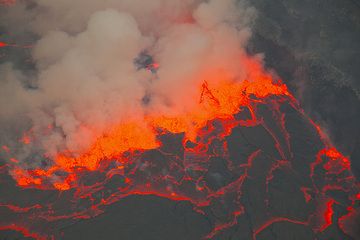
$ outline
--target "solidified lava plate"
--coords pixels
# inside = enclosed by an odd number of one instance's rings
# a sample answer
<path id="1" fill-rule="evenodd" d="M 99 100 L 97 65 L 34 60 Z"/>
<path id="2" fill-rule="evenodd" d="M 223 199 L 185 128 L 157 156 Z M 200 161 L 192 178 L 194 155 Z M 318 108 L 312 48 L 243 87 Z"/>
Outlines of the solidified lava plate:
<path id="1" fill-rule="evenodd" d="M 60 152 L 52 159 L 44 158 L 41 166 L 24 168 L 16 157 L 12 148 L 6 145 L 2 146 L 2 151 L 7 157 L 7 162 L 0 167 L 0 229 L 5 236 L 10 231 L 15 231 L 26 237 L 36 239 L 90 239 L 81 235 L 75 236 L 67 228 L 91 221 L 113 211 L 113 206 L 117 204 L 124 208 L 133 204 L 143 204 L 140 199 L 151 202 L 151 196 L 168 201 L 186 204 L 181 206 L 192 209 L 189 219 L 202 219 L 205 223 L 204 231 L 194 232 L 189 225 L 188 236 L 174 235 L 171 231 L 163 229 L 165 236 L 157 238 L 150 233 L 133 239 L 331 239 L 359 239 L 357 225 L 360 213 L 359 203 L 360 199 L 359 184 L 351 171 L 350 160 L 335 148 L 320 127 L 307 116 L 282 81 L 264 69 L 259 61 L 244 53 L 242 64 L 246 65 L 248 72 L 242 79 L 235 80 L 224 71 L 204 73 L 208 78 L 199 80 L 200 84 L 193 86 L 197 95 L 190 101 L 194 102 L 186 113 L 159 114 L 152 112 L 141 118 L 134 118 L 112 127 L 102 134 L 80 155 L 67 151 Z M 134 63 L 155 77 L 163 66 L 154 62 L 149 55 L 144 55 Z M 22 144 L 26 145 L 37 141 L 38 136 L 31 129 L 23 134 Z M 129 226 L 119 213 L 118 219 L 131 229 L 136 219 Z M 164 218 L 168 217 L 169 210 L 164 207 Z M 118 234 L 114 239 L 129 239 Z M 7 47 L 6 43 L 0 43 L 0 47 Z M 47 131 L 52 131 L 54 127 L 50 125 Z"/>
<path id="2" fill-rule="evenodd" d="M 202 238 L 224 239 L 229 229 L 240 227 L 245 230 L 238 234 L 239 239 L 268 239 L 274 229 L 278 223 L 287 222 L 286 228 L 293 229 L 294 233 L 305 231 L 306 235 L 295 239 L 329 239 L 325 236 L 331 236 L 335 239 L 351 239 L 354 229 L 346 227 L 358 217 L 359 190 L 356 181 L 351 172 L 349 160 L 340 153 L 324 139 L 320 128 L 307 118 L 281 83 L 269 85 L 274 88 L 274 93 L 259 94 L 255 92 L 248 93 L 253 86 L 250 82 L 244 86 L 225 88 L 231 92 L 222 92 L 205 84 L 201 104 L 208 104 L 219 110 L 228 99 L 221 100 L 221 96 L 232 97 L 238 96 L 240 102 L 234 106 L 234 112 L 207 121 L 197 129 L 196 138 L 191 140 L 182 132 L 177 133 L 162 126 L 157 126 L 156 139 L 157 146 L 150 149 L 137 149 L 125 151 L 117 158 L 101 158 L 91 170 L 81 167 L 64 170 L 61 174 L 56 172 L 64 166 L 59 165 L 47 170 L 35 169 L 26 172 L 16 169 L 18 186 L 16 190 L 5 194 L 15 184 L 6 173 L 8 166 L 2 166 L 2 179 L 1 230 L 11 229 L 37 239 L 61 238 L 61 231 L 57 228 L 78 220 L 93 218 L 104 213 L 114 203 L 132 195 L 154 195 L 174 201 L 186 201 L 191 203 L 195 212 L 207 217 L 212 227 L 210 231 Z M 53 185 L 61 191 L 54 197 L 50 186 L 45 182 L 48 174 L 57 174 L 62 181 Z M 166 119 L 172 123 L 178 119 Z M 228 89 L 236 89 L 234 94 Z M 33 187 L 39 190 L 29 190 Z"/>

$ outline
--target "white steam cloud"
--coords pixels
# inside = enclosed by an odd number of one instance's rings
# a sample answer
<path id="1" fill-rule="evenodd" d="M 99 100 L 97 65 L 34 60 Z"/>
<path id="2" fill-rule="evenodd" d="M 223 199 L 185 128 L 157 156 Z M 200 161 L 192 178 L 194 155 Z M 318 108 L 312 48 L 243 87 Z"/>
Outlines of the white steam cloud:
<path id="1" fill-rule="evenodd" d="M 187 100 L 199 94 L 199 87 L 205 79 L 210 82 L 217 72 L 226 72 L 234 79 L 243 79 L 248 70 L 241 64 L 247 58 L 245 46 L 250 35 L 249 26 L 255 14 L 254 10 L 242 2 L 231 0 L 153 0 L 149 1 L 137 0 L 35 0 L 21 2 L 10 8 L 8 13 L 0 19 L 7 22 L 14 29 L 22 29 L 37 34 L 40 38 L 34 45 L 32 56 L 36 64 L 37 74 L 36 78 L 30 80 L 36 83 L 36 88 L 30 89 L 22 84 L 30 79 L 9 64 L 0 65 L 0 120 L 9 124 L 20 115 L 28 118 L 21 120 L 31 122 L 32 132 L 40 140 L 32 144 L 50 156 L 65 150 L 80 152 L 87 148 L 98 134 L 102 134 L 110 127 L 130 118 L 141 118 L 150 112 L 161 112 L 169 114 L 173 112 L 186 112 L 193 102 Z M 146 51 L 160 66 L 156 75 L 145 69 L 139 69 L 133 61 Z M 145 95 L 150 96 L 150 102 L 146 104 L 142 101 Z M 31 151 L 24 151 L 23 158 Z M 48 126 L 53 126 L 49 134 Z"/>

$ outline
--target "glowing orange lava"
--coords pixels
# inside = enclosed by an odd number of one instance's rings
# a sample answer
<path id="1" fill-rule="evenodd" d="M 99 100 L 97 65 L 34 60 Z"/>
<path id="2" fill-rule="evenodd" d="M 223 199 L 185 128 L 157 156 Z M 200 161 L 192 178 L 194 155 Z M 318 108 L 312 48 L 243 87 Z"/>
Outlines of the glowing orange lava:
<path id="1" fill-rule="evenodd" d="M 10 156 L 13 150 L 4 145 L 0 149 L 10 157 L 6 166 L 20 188 L 37 188 L 41 190 L 57 190 L 62 194 L 67 195 L 63 201 L 72 203 L 69 212 L 58 211 L 57 203 L 39 204 L 23 207 L 13 204 L 0 204 L 4 208 L 9 209 L 17 214 L 34 217 L 36 212 L 37 220 L 51 223 L 64 220 L 87 219 L 102 214 L 107 206 L 125 197 L 132 195 L 154 195 L 176 201 L 190 201 L 194 206 L 194 210 L 203 215 L 210 209 L 216 209 L 216 203 L 230 201 L 232 207 L 224 211 L 226 216 L 221 220 L 213 220 L 213 228 L 206 238 L 210 240 L 223 231 L 237 224 L 238 218 L 248 212 L 242 199 L 246 188 L 247 180 L 255 178 L 252 168 L 261 165 L 257 170 L 263 171 L 259 181 L 263 181 L 262 185 L 253 184 L 263 189 L 268 196 L 271 191 L 271 184 L 276 180 L 279 171 L 296 173 L 294 166 L 298 160 L 292 151 L 292 139 L 286 124 L 286 113 L 280 107 L 285 104 L 307 121 L 306 129 L 310 129 L 321 140 L 310 159 L 300 159 L 309 180 L 302 182 L 298 190 L 302 201 L 312 206 L 316 204 L 316 211 L 305 218 L 282 215 L 264 215 L 251 229 L 252 239 L 256 239 L 271 226 L 283 222 L 309 228 L 320 234 L 336 223 L 337 207 L 348 207 L 348 212 L 339 219 L 341 228 L 345 229 L 344 224 L 356 214 L 354 206 L 359 198 L 359 192 L 350 168 L 350 160 L 331 145 L 321 128 L 307 117 L 285 85 L 263 69 L 260 63 L 249 58 L 246 68 L 251 72 L 243 79 L 232 79 L 225 74 L 216 76 L 203 73 L 204 77 L 198 86 L 194 86 L 198 95 L 192 99 L 183 99 L 192 103 L 186 111 L 168 114 L 151 112 L 143 117 L 125 120 L 113 126 L 108 126 L 108 130 L 96 136 L 85 151 L 74 152 L 67 150 L 58 154 L 52 159 L 44 157 L 47 161 L 43 167 L 25 168 L 20 161 Z M 273 141 L 264 143 L 274 148 L 277 156 L 271 156 L 260 146 L 254 145 L 255 150 L 250 150 L 248 155 L 231 157 L 230 145 L 228 139 L 238 128 L 265 131 L 255 137 L 261 138 L 268 136 Z M 230 181 L 217 189 L 205 180 L 212 162 L 221 158 L 233 177 Z M 12 226 L 7 223 L 0 225 L 0 230 L 14 230 L 37 239 L 55 239 L 52 232 L 48 233 L 30 223 L 26 227 L 21 222 Z M 347 206 L 329 196 L 328 191 L 344 191 L 350 198 Z M 36 142 L 36 137 L 31 130 L 22 135 L 20 142 L 27 147 Z M 267 106 L 270 114 L 261 114 L 259 108 Z M 153 73 L 160 66 L 153 64 L 147 69 Z M 263 205 L 269 207 L 272 200 L 266 197 Z M 44 130 L 49 133 L 55 129 L 54 125 L 50 125 Z M 239 151 L 247 144 L 235 146 L 232 150 Z M 173 141 L 178 142 L 178 148 L 172 149 Z M 90 183 L 83 179 L 90 176 Z M 81 128 L 91 129 L 90 125 Z"/>
<path id="2" fill-rule="evenodd" d="M 216 82 L 209 83 L 205 80 L 198 90 L 199 94 L 199 99 L 194 101 L 193 109 L 188 112 L 170 116 L 162 115 L 148 115 L 142 120 L 127 122 L 114 126 L 111 130 L 100 136 L 95 140 L 88 150 L 80 154 L 67 151 L 60 154 L 55 158 L 54 165 L 46 170 L 40 169 L 36 169 L 32 171 L 28 171 L 16 168 L 12 172 L 20 186 L 32 185 L 41 185 L 43 178 L 50 177 L 57 171 L 61 170 L 70 173 L 76 172 L 78 168 L 93 171 L 97 169 L 101 161 L 108 160 L 118 159 L 119 162 L 123 161 L 121 155 L 128 151 L 153 149 L 159 147 L 159 143 L 157 140 L 157 135 L 159 131 L 166 131 L 172 133 L 185 133 L 187 139 L 194 141 L 198 135 L 198 131 L 206 125 L 208 121 L 215 119 L 233 119 L 233 115 L 236 114 L 241 106 L 247 106 L 251 110 L 250 102 L 257 98 L 258 101 L 272 95 L 292 97 L 286 86 L 279 80 L 275 83 L 271 75 L 261 70 L 260 64 L 255 61 L 249 61 L 249 67 L 257 71 L 253 73 L 252 78 L 234 81 L 224 76 L 216 76 Z M 77 178 L 74 177 L 65 179 L 61 182 L 56 182 L 52 184 L 56 189 L 63 190 L 68 190 Z M 25 144 L 29 144 L 32 138 L 25 132 L 21 141 Z"/>

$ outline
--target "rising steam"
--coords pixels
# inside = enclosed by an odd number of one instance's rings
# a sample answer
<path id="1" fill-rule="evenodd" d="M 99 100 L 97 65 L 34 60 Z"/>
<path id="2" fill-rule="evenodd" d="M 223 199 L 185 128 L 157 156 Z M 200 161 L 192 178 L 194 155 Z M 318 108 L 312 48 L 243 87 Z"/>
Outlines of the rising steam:
<path id="1" fill-rule="evenodd" d="M 39 40 L 34 44 L 32 55 L 37 71 L 36 77 L 26 76 L 7 63 L 1 66 L 0 105 L 1 109 L 0 113 L 1 119 L 9 124 L 21 115 L 29 131 L 27 144 L 17 156 L 22 163 L 36 152 L 53 159 L 59 152 L 69 151 L 74 155 L 81 154 L 100 136 L 119 124 L 130 119 L 142 119 L 151 114 L 186 114 L 197 102 L 201 85 L 205 80 L 210 83 L 216 82 L 218 74 L 226 74 L 227 78 L 236 81 L 242 81 L 249 73 L 245 63 L 249 59 L 244 49 L 246 43 L 250 35 L 249 25 L 254 15 L 254 10 L 234 0 L 214 0 L 208 1 L 184 0 L 156 0 L 152 1 L 128 0 L 105 1 L 99 0 L 60 1 L 54 0 L 38 0 L 30 3 L 25 1 L 12 7 L 4 17 L 11 27 L 19 27 L 27 22 L 28 30 L 37 35 Z M 160 66 L 155 74 L 147 69 L 136 64 L 136 59 L 148 56 Z M 39 164 L 37 160 L 31 159 L 30 165 Z M 33 82 L 33 87 L 29 88 L 27 82 Z"/>
<path id="2" fill-rule="evenodd" d="M 275 223 L 284 222 L 297 225 L 314 237 L 327 237 L 320 234 L 341 229 L 351 235 L 352 223 L 359 213 L 357 208 L 360 197 L 357 183 L 351 171 L 351 162 L 334 147 L 320 128 L 303 111 L 284 83 L 273 74 L 264 69 L 261 56 L 249 56 L 246 51 L 246 45 L 251 33 L 250 27 L 256 12 L 243 2 L 234 0 L 60 0 L 24 0 L 7 7 L 7 13 L 1 13 L 0 20 L 7 23 L 8 30 L 17 40 L 26 31 L 36 40 L 31 49 L 31 63 L 21 65 L 6 63 L 0 64 L 0 155 L 7 162 L 0 164 L 0 181 L 6 186 L 14 186 L 7 173 L 11 174 L 17 185 L 16 191 L 2 191 L 0 207 L 6 213 L 0 221 L 0 230 L 15 230 L 35 239 L 63 239 L 62 232 L 67 221 L 92 218 L 104 212 L 108 206 L 130 195 L 155 195 L 177 201 L 190 201 L 197 213 L 204 215 L 212 229 L 205 238 L 224 237 L 223 230 L 233 228 L 235 234 L 254 239 Z M 20 199 L 37 201 L 26 208 L 15 202 Z M 0 42 L 0 48 L 18 45 Z M 17 191 L 24 188 L 53 191 Z M 237 229 L 248 231 L 247 235 Z M 49 192 L 58 196 L 50 197 Z"/>

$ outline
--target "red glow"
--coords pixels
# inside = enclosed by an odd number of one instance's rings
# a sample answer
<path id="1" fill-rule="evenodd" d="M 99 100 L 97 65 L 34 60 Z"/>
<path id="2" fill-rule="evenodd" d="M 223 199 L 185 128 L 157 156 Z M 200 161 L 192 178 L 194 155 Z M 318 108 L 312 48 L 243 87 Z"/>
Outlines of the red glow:
<path id="1" fill-rule="evenodd" d="M 286 115 L 281 108 L 284 102 L 304 118 L 306 117 L 294 98 L 283 83 L 264 71 L 259 63 L 250 59 L 246 64 L 251 73 L 246 79 L 234 81 L 225 75 L 208 76 L 199 86 L 193 86 L 197 89 L 198 97 L 187 100 L 193 103 L 192 108 L 187 111 L 169 115 L 150 113 L 143 118 L 124 121 L 117 125 L 108 127 L 108 131 L 97 136 L 86 150 L 81 152 L 63 151 L 54 158 L 44 163 L 43 167 L 32 167 L 31 163 L 25 166 L 18 160 L 9 156 L 8 167 L 11 174 L 20 188 L 36 188 L 40 190 L 58 190 L 60 201 L 69 201 L 60 197 L 64 193 L 70 200 L 69 213 L 57 209 L 56 203 L 50 202 L 21 207 L 15 204 L 0 204 L 4 208 L 27 218 L 50 222 L 92 218 L 104 212 L 107 206 L 130 195 L 154 195 L 176 201 L 188 201 L 192 203 L 196 212 L 205 215 L 206 210 L 211 210 L 215 202 L 231 202 L 231 208 L 225 211 L 222 219 L 213 220 L 213 228 L 206 238 L 213 238 L 223 231 L 237 224 L 237 219 L 248 211 L 243 202 L 244 184 L 256 178 L 252 170 L 259 161 L 266 157 L 268 166 L 264 166 L 264 175 L 255 181 L 261 181 L 264 187 L 266 207 L 270 204 L 271 185 L 276 179 L 279 172 L 295 172 L 293 163 L 300 160 L 296 159 L 291 151 L 291 136 L 287 128 Z M 333 224 L 335 201 L 326 196 L 330 190 L 344 191 L 352 199 L 360 197 L 352 192 L 357 188 L 350 170 L 350 161 L 330 144 L 319 126 L 309 120 L 319 135 L 323 143 L 319 148 L 318 154 L 304 167 L 310 172 L 309 179 L 295 191 L 303 195 L 302 203 L 316 205 L 313 218 L 321 222 L 320 226 L 297 217 L 268 215 L 254 224 L 255 228 L 252 233 L 254 239 L 267 228 L 278 222 L 287 222 L 311 227 L 322 232 Z M 231 159 L 227 138 L 238 128 L 262 128 L 274 144 L 274 155 L 257 146 L 241 159 Z M 213 158 L 223 160 L 232 177 L 228 183 L 220 186 L 211 186 L 205 179 Z M 12 229 L 37 239 L 43 239 L 43 235 L 32 234 L 33 228 L 42 234 L 44 230 L 31 226 L 28 231 L 21 223 L 16 225 L 5 225 L 0 229 Z M 36 138 L 30 130 L 24 134 L 21 141 L 24 145 L 36 144 Z M 268 106 L 275 123 L 267 121 L 259 112 L 259 107 Z M 175 151 L 163 137 L 176 138 L 180 142 Z M 94 178 L 94 182 L 86 183 L 85 176 L 97 173 L 102 177 Z M 114 177 L 119 177 L 112 189 L 107 189 L 107 185 Z M 50 124 L 42 134 L 48 134 L 55 129 Z M 156 162 L 145 154 L 156 154 Z M 248 116 L 239 119 L 236 115 L 242 115 L 248 110 Z M 153 70 L 159 68 L 156 63 L 147 68 Z M 10 149 L 3 145 L 2 149 L 9 155 Z M 318 176 L 324 179 L 324 183 L 315 181 Z M 51 232 L 45 232 L 46 237 L 52 237 Z M 81 126 L 90 130 L 92 126 Z M 335 175 L 336 181 L 330 179 Z M 84 204 L 80 208 L 77 204 Z M 338 177 L 339 173 L 345 176 Z"/>
<path id="2" fill-rule="evenodd" d="M 36 233 L 30 232 L 27 228 L 16 225 L 9 225 L 5 226 L 0 226 L 0 231 L 7 230 L 13 230 L 22 233 L 24 237 L 29 237 L 33 238 L 37 240 L 48 240 L 48 238 L 44 236 L 42 236 Z"/>
<path id="3" fill-rule="evenodd" d="M 146 66 L 147 71 L 148 70 L 151 71 L 155 71 L 161 66 L 157 63 L 153 63 Z"/>
<path id="4" fill-rule="evenodd" d="M 32 206 L 23 208 L 24 207 L 21 207 L 9 204 L 0 204 L 0 207 L 5 207 L 15 212 L 19 213 L 23 213 L 28 212 L 33 209 L 40 209 L 41 207 L 41 206 L 37 204 L 37 205 Z"/>
<path id="5" fill-rule="evenodd" d="M 304 221 L 295 220 L 287 218 L 281 217 L 278 217 L 271 219 L 265 223 L 257 229 L 254 231 L 253 235 L 253 239 L 256 239 L 256 236 L 265 229 L 272 225 L 273 224 L 279 222 L 287 222 L 295 224 L 306 225 L 308 225 L 308 222 Z"/>
<path id="6" fill-rule="evenodd" d="M 154 130 L 150 127 L 142 126 L 139 124 L 133 122 L 121 125 L 113 129 L 106 134 L 98 138 L 87 152 L 77 157 L 72 157 L 70 153 L 64 153 L 59 155 L 56 159 L 57 167 L 69 171 L 73 168 L 79 167 L 86 168 L 90 170 L 96 170 L 99 163 L 102 160 L 119 158 L 125 151 L 132 150 L 137 150 L 152 149 L 160 146 L 156 139 Z"/>
<path id="7" fill-rule="evenodd" d="M 6 153 L 10 153 L 10 148 L 8 146 L 4 145 L 3 144 L 2 148 Z"/>
<path id="8" fill-rule="evenodd" d="M 11 44 L 3 42 L 0 41 L 0 48 L 3 47 L 13 47 L 26 49 L 27 48 L 31 48 L 34 46 L 32 45 L 23 45 Z M 1 6 L 1 1 L 0 4 Z"/>
<path id="9" fill-rule="evenodd" d="M 144 121 L 139 119 L 139 122 L 129 122 L 113 127 L 113 129 L 96 139 L 93 144 L 86 152 L 80 154 L 69 152 L 60 153 L 55 160 L 56 164 L 46 172 L 43 176 L 50 177 L 56 170 L 63 170 L 68 172 L 72 172 L 77 168 L 85 168 L 92 171 L 96 170 L 101 162 L 105 160 L 116 159 L 121 162 L 121 156 L 125 151 L 153 149 L 160 146 L 156 139 L 157 134 L 156 129 L 163 129 L 172 133 L 178 133 L 185 132 L 187 138 L 194 141 L 197 136 L 200 129 L 206 126 L 207 122 L 214 119 L 221 118 L 231 121 L 233 114 L 237 113 L 240 106 L 248 106 L 251 96 L 253 95 L 260 99 L 273 95 L 278 95 L 291 96 L 284 84 L 274 84 L 271 76 L 263 71 L 258 63 L 249 61 L 249 67 L 260 71 L 253 76 L 255 79 L 238 82 L 229 81 L 225 76 L 219 76 L 218 82 L 211 86 L 205 81 L 199 90 L 200 96 L 200 104 L 194 105 L 194 109 L 185 115 L 169 116 L 161 116 L 149 115 Z M 18 174 L 15 170 L 14 175 L 21 186 L 33 184 L 40 185 L 42 182 L 40 178 L 34 178 L 28 173 L 26 178 L 23 174 Z M 55 188 L 62 190 L 68 190 L 71 186 L 71 181 L 53 183 Z M 23 144 L 29 144 L 32 140 L 27 132 L 22 139 Z M 234 121 L 233 127 L 238 124 Z"/>
<path id="10" fill-rule="evenodd" d="M 321 232 L 323 231 L 330 226 L 333 222 L 332 220 L 334 212 L 333 210 L 333 206 L 335 202 L 333 199 L 331 199 L 326 202 L 326 208 L 324 214 L 324 219 L 325 223 L 323 224 L 319 230 Z"/>
<path id="11" fill-rule="evenodd" d="M 18 160 L 14 158 L 10 158 L 10 161 L 14 163 L 19 163 L 19 161 Z"/>
<path id="12" fill-rule="evenodd" d="M 0 5 L 10 6 L 16 4 L 16 0 L 0 0 Z M 0 41 L 0 45 L 1 47 L 1 43 Z"/>
<path id="13" fill-rule="evenodd" d="M 310 194 L 308 193 L 309 189 L 307 188 L 302 187 L 301 190 L 303 192 L 305 200 L 307 203 L 311 201 L 312 198 Z"/>
<path id="14" fill-rule="evenodd" d="M 20 141 L 24 144 L 28 145 L 29 144 L 31 143 L 31 139 L 28 133 L 24 133 L 23 136 Z"/>
<path id="15" fill-rule="evenodd" d="M 340 217 L 338 221 L 338 224 L 339 226 L 342 230 L 344 232 L 350 236 L 353 236 L 354 238 L 358 237 L 358 232 L 357 234 L 358 228 L 358 220 L 360 216 L 360 212 L 358 208 L 355 208 L 351 206 L 347 208 L 347 214 Z"/>

